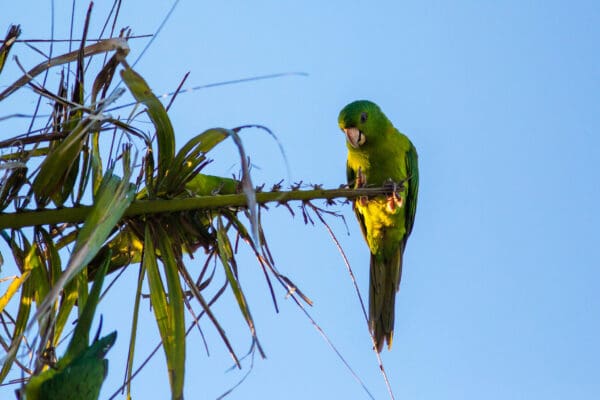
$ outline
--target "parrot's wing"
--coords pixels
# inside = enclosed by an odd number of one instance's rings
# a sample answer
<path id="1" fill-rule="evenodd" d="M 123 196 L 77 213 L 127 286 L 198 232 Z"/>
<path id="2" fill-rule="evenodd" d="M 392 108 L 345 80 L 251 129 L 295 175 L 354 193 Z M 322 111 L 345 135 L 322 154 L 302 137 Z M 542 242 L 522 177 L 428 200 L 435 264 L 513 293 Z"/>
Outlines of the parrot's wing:
<path id="1" fill-rule="evenodd" d="M 407 169 L 408 185 L 408 190 L 406 200 L 406 235 L 404 239 L 405 243 L 412 230 L 414 223 L 416 212 L 419 182 L 418 161 L 418 156 L 415 148 L 412 144 L 406 155 L 405 160 Z"/>
<path id="2" fill-rule="evenodd" d="M 360 226 L 364 239 L 368 242 L 364 217 L 359 211 L 359 209 L 353 205 L 354 211 Z"/>

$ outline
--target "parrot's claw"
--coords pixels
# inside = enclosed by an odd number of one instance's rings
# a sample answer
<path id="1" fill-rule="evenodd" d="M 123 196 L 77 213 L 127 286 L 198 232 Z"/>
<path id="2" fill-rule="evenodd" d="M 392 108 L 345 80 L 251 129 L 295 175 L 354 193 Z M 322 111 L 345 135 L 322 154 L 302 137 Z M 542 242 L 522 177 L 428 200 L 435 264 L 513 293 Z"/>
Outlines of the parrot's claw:
<path id="1" fill-rule="evenodd" d="M 398 209 L 402 207 L 403 205 L 403 199 L 400 197 L 395 193 L 387 197 L 387 209 L 390 213 L 394 213 Z"/>
<path id="2" fill-rule="evenodd" d="M 363 169 L 359 167 L 356 178 L 356 183 L 355 187 L 358 188 L 360 188 L 366 186 L 367 182 L 366 177 L 362 170 Z"/>
<path id="3" fill-rule="evenodd" d="M 366 186 L 367 184 L 366 175 L 363 173 L 362 168 L 359 167 L 358 171 L 357 171 L 355 188 L 361 188 Z M 367 205 L 368 199 L 367 197 L 363 196 L 357 198 L 357 203 L 364 207 Z"/>
<path id="4" fill-rule="evenodd" d="M 391 213 L 395 212 L 395 211 L 403 206 L 403 199 L 398 193 L 399 188 L 397 183 L 391 180 L 387 180 L 383 185 L 386 189 L 389 187 L 392 192 L 387 198 L 387 210 Z"/>

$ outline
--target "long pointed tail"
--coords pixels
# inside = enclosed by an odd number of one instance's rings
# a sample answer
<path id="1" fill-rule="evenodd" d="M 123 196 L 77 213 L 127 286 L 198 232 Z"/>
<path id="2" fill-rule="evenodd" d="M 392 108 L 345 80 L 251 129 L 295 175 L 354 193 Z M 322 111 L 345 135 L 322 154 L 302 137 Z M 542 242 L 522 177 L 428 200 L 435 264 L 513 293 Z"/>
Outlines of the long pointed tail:
<path id="1" fill-rule="evenodd" d="M 402 246 L 399 246 L 398 251 L 394 253 L 392 257 L 388 259 L 380 255 L 375 255 L 371 254 L 370 265 L 369 315 L 369 325 L 374 337 L 378 353 L 382 351 L 385 341 L 388 345 L 388 349 L 391 349 L 393 336 L 395 312 L 395 297 L 399 287 L 402 269 Z"/>

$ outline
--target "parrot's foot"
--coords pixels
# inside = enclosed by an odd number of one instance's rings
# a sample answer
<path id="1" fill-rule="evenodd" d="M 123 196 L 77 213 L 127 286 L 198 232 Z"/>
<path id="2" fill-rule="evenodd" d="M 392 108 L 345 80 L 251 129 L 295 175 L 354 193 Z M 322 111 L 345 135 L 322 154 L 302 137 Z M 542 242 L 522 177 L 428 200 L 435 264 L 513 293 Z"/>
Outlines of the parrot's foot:
<path id="1" fill-rule="evenodd" d="M 388 196 L 387 201 L 387 208 L 390 213 L 394 213 L 395 211 L 403 206 L 403 199 L 396 194 L 395 193 L 392 195 Z"/>
<path id="2" fill-rule="evenodd" d="M 356 182 L 355 187 L 358 188 L 365 187 L 367 183 L 366 175 L 363 172 L 361 167 L 359 167 L 359 168 L 356 175 Z"/>
<path id="3" fill-rule="evenodd" d="M 358 168 L 356 179 L 356 183 L 355 187 L 357 188 L 361 188 L 366 186 L 367 185 L 367 181 L 366 176 L 363 172 L 361 167 Z M 363 196 L 357 198 L 357 201 L 360 205 L 364 207 L 367 205 L 368 199 L 367 197 Z"/>
<path id="4" fill-rule="evenodd" d="M 395 211 L 403 206 L 403 199 L 398 193 L 398 188 L 399 190 L 398 184 L 390 180 L 384 183 L 384 187 L 387 188 L 389 187 L 393 194 L 388 195 L 387 200 L 387 210 L 391 213 L 395 212 Z"/>

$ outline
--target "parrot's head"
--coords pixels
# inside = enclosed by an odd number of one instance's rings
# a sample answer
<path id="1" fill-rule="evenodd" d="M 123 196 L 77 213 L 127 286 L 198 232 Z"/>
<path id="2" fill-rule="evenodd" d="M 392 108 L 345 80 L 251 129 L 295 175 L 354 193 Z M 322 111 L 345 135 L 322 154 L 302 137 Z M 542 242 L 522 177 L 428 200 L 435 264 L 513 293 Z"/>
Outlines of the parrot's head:
<path id="1" fill-rule="evenodd" d="M 117 334 L 116 330 L 110 334 L 102 338 L 95 340 L 85 352 L 85 356 L 90 356 L 99 359 L 103 358 L 114 344 L 116 340 Z"/>
<path id="2" fill-rule="evenodd" d="M 380 136 L 383 136 L 391 124 L 385 115 L 375 103 L 367 100 L 359 100 L 351 103 L 344 107 L 341 111 L 338 118 L 338 123 L 341 130 L 345 133 L 348 145 L 355 149 L 364 148 L 364 146 L 368 147 L 376 142 Z"/>

